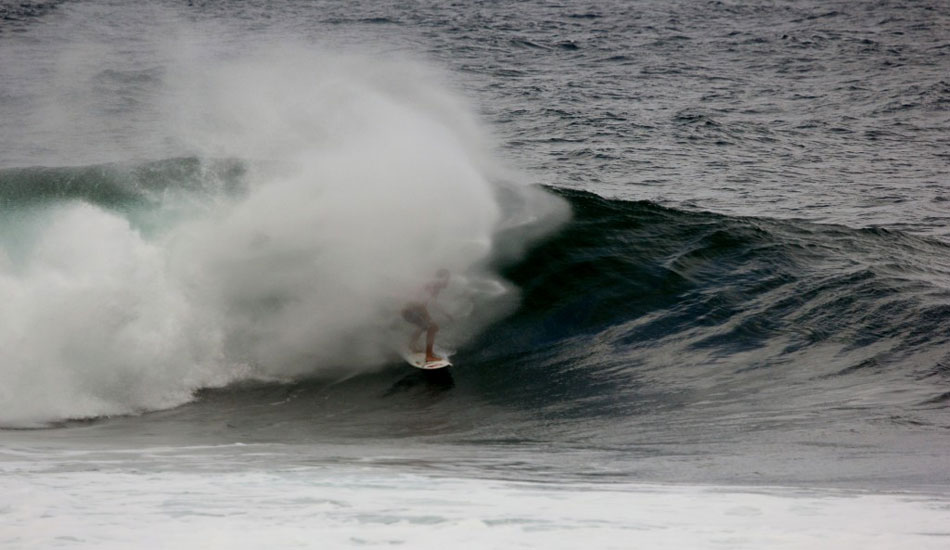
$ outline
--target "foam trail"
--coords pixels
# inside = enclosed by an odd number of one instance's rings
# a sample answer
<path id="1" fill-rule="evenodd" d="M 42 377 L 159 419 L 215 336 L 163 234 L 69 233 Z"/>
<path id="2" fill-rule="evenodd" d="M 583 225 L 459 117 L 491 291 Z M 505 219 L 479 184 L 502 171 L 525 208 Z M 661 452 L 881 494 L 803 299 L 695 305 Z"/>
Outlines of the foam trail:
<path id="1" fill-rule="evenodd" d="M 239 158 L 251 168 L 242 193 L 218 193 L 187 216 L 169 216 L 169 224 L 145 236 L 123 213 L 78 201 L 42 206 L 13 245 L 8 238 L 0 269 L 0 300 L 11 305 L 3 310 L 0 345 L 3 375 L 1 425 L 32 425 L 58 419 L 127 413 L 177 405 L 191 398 L 195 389 L 252 377 L 285 379 L 377 368 L 392 359 L 407 331 L 397 312 L 410 294 L 443 266 L 455 274 L 443 305 L 460 318 L 441 337 L 457 345 L 514 305 L 515 293 L 487 267 L 497 258 L 495 242 L 500 230 L 563 218 L 566 207 L 538 190 L 507 184 L 504 195 L 496 183 L 503 171 L 490 157 L 491 144 L 465 106 L 439 83 L 439 78 L 418 63 L 321 53 L 300 45 L 282 44 L 253 55 L 219 59 L 195 47 L 185 50 L 167 72 L 154 129 L 168 128 L 169 140 L 202 158 Z"/>

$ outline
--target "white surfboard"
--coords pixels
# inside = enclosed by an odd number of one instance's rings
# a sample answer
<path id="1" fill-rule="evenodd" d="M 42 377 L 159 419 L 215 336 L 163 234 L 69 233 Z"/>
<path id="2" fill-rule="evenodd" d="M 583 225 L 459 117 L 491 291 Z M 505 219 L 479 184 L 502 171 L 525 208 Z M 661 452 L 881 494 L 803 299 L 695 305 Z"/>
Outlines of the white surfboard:
<path id="1" fill-rule="evenodd" d="M 418 353 L 407 353 L 403 355 L 406 362 L 415 367 L 426 370 L 440 369 L 445 367 L 452 366 L 452 364 L 444 353 L 438 353 L 443 356 L 443 360 L 425 363 L 426 354 L 423 351 Z"/>

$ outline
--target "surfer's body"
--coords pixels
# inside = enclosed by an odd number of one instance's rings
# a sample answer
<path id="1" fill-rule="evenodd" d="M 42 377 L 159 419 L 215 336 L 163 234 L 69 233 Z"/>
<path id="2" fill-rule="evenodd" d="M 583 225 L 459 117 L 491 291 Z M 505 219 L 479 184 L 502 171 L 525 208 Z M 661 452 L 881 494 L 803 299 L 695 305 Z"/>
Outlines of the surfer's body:
<path id="1" fill-rule="evenodd" d="M 412 352 L 422 352 L 419 340 L 423 333 L 426 333 L 426 344 L 425 348 L 426 362 L 435 362 L 443 359 L 434 353 L 434 347 L 435 337 L 440 328 L 438 324 L 434 322 L 430 313 L 430 307 L 434 307 L 451 319 L 435 302 L 440 292 L 447 286 L 449 278 L 449 271 L 442 269 L 436 273 L 436 279 L 428 283 L 420 290 L 419 294 L 402 309 L 402 315 L 405 320 L 416 327 L 409 341 L 409 347 Z"/>

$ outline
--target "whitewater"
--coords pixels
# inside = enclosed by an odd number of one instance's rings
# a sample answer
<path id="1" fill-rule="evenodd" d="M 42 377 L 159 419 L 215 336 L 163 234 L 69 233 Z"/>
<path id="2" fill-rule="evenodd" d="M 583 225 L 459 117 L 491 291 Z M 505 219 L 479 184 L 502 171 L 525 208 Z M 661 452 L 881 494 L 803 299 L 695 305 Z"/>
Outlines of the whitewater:
<path id="1" fill-rule="evenodd" d="M 168 117 L 176 132 L 170 137 L 201 159 L 242 159 L 240 178 L 225 183 L 203 164 L 182 180 L 151 190 L 132 173 L 116 176 L 131 205 L 95 204 L 99 181 L 77 182 L 72 171 L 53 197 L 22 212 L 14 197 L 8 231 L 14 235 L 4 262 L 4 351 L 6 407 L 0 422 L 13 428 L 68 418 L 85 418 L 167 408 L 188 401 L 195 390 L 250 379 L 289 379 L 335 369 L 348 375 L 383 365 L 397 356 L 404 334 L 391 330 L 391 318 L 418 283 L 443 268 L 458 274 L 449 308 L 460 312 L 455 338 L 462 338 L 493 319 L 509 289 L 483 267 L 497 255 L 495 234 L 525 225 L 554 225 L 568 210 L 538 191 L 504 179 L 502 168 L 492 165 L 486 140 L 467 109 L 418 63 L 397 60 L 373 61 L 367 56 L 327 54 L 282 41 L 234 61 L 203 59 L 215 46 L 203 42 L 177 60 L 168 78 Z M 31 195 L 34 177 L 27 174 L 16 193 Z M 169 173 L 182 169 L 194 156 L 167 162 Z M 505 213 L 497 195 L 508 188 Z M 104 171 L 122 172 L 110 164 Z"/>
<path id="2" fill-rule="evenodd" d="M 198 2 L 32 1 L 0 7 L 0 539 L 3 548 L 345 548 L 350 547 L 595 548 L 945 548 L 949 541 L 950 261 L 947 126 L 950 121 L 950 12 L 943 3 L 763 2 L 742 3 L 643 2 L 438 4 Z M 438 345 L 452 352 L 454 367 L 431 374 L 412 369 L 400 358 L 412 329 L 399 315 L 406 301 L 441 268 L 452 274 L 440 301 Z"/>

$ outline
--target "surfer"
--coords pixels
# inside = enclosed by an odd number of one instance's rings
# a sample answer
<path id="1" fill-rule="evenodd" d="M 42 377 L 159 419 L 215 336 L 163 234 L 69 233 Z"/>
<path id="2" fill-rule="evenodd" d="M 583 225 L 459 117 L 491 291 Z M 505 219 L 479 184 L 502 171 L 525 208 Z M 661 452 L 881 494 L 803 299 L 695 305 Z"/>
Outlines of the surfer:
<path id="1" fill-rule="evenodd" d="M 426 363 L 443 360 L 434 353 L 434 343 L 436 334 L 439 330 L 439 326 L 432 319 L 428 308 L 433 307 L 450 320 L 453 318 L 435 302 L 440 292 L 447 287 L 450 276 L 449 271 L 443 268 L 437 271 L 435 279 L 426 284 L 419 292 L 417 296 L 402 309 L 402 317 L 416 327 L 410 339 L 409 345 L 411 352 L 418 353 L 423 351 L 419 343 L 419 339 L 423 333 L 426 333 L 426 344 L 425 349 Z"/>

